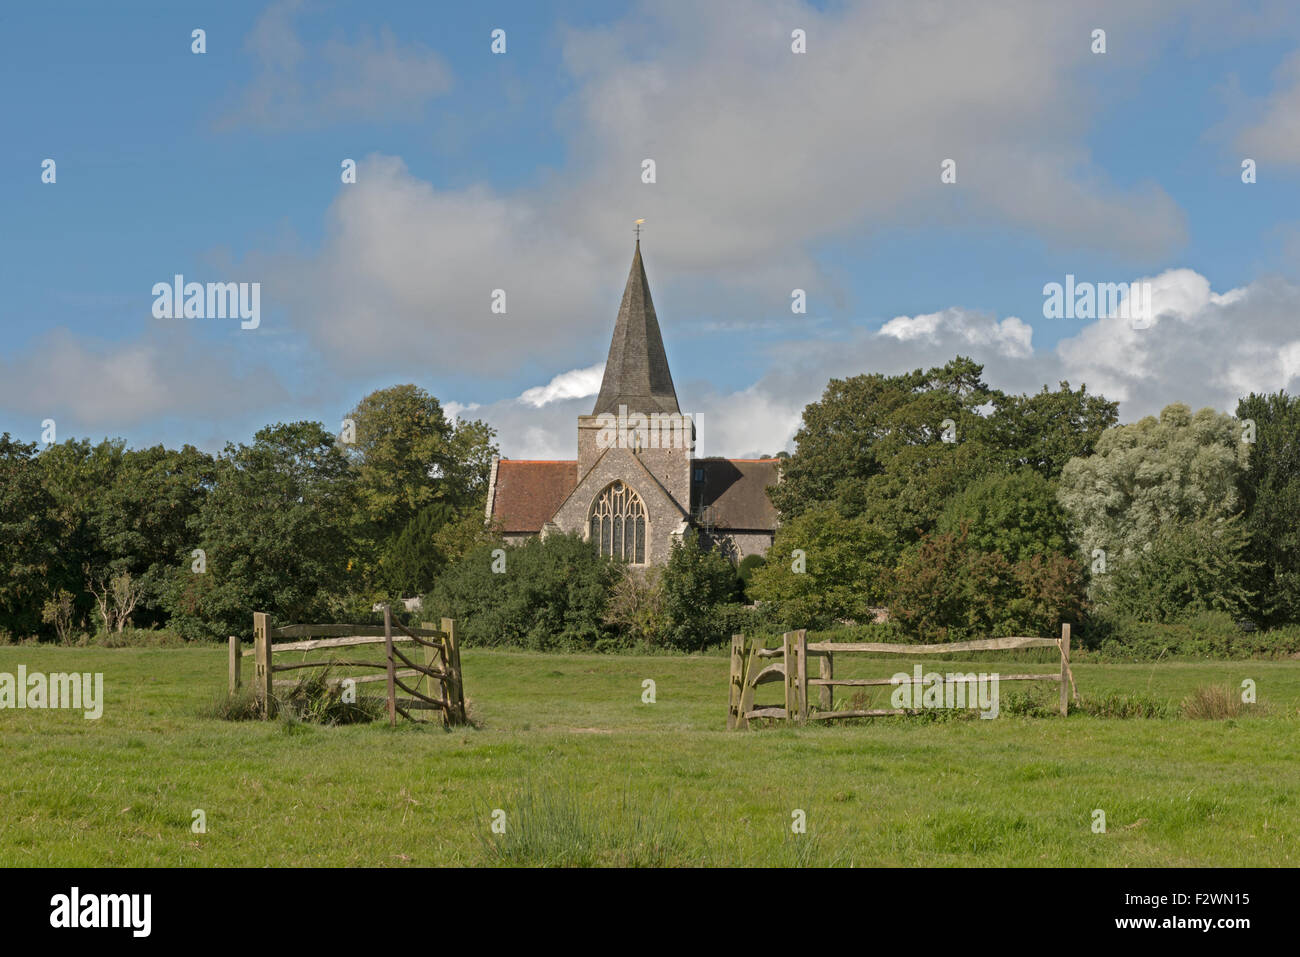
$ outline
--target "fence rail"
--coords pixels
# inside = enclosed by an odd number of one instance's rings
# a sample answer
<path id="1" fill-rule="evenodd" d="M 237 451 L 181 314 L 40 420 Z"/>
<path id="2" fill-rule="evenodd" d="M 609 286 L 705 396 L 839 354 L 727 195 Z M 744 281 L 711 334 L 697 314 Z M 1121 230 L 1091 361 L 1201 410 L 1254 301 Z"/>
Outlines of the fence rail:
<path id="1" fill-rule="evenodd" d="M 229 638 L 229 690 L 233 695 L 242 684 L 242 657 L 254 657 L 254 694 L 264 717 L 269 717 L 275 688 L 297 685 L 296 679 L 275 679 L 276 674 L 315 668 L 377 669 L 383 674 L 339 675 L 328 678 L 326 684 L 386 682 L 386 704 L 390 724 L 395 724 L 398 714 L 412 721 L 411 711 L 438 711 L 445 725 L 467 724 L 459 646 L 454 619 L 443 618 L 439 629 L 429 622 L 412 629 L 392 620 L 390 608 L 384 607 L 384 625 L 320 624 L 294 624 L 275 627 L 270 614 L 254 613 L 254 648 L 241 649 L 238 637 Z M 382 644 L 386 653 L 382 661 L 340 659 L 275 663 L 275 654 L 353 647 Z M 415 661 L 395 646 L 399 644 L 410 644 L 423 648 L 423 662 Z M 276 643 L 275 638 L 298 638 L 303 640 Z M 399 688 L 410 697 L 398 698 Z M 416 679 L 412 687 L 404 679 Z"/>
<path id="2" fill-rule="evenodd" d="M 1071 624 L 1063 623 L 1060 639 L 1016 636 L 941 644 L 927 644 L 807 642 L 806 629 L 784 633 L 781 648 L 765 648 L 761 640 L 747 640 L 744 635 L 733 635 L 731 649 L 727 729 L 747 728 L 751 718 L 771 718 L 799 722 L 858 717 L 879 717 L 907 714 L 918 710 L 905 708 L 834 710 L 834 688 L 886 686 L 900 684 L 894 678 L 834 678 L 834 656 L 846 654 L 937 654 L 1056 647 L 1060 654 L 1060 672 L 998 675 L 1000 681 L 1054 681 L 1060 684 L 1060 715 L 1067 714 L 1070 692 L 1079 701 L 1069 663 Z M 757 687 L 778 681 L 783 685 L 784 701 L 778 704 L 756 705 L 754 699 Z M 979 680 L 969 675 L 945 676 L 945 685 Z M 809 709 L 809 687 L 817 690 L 817 710 Z M 818 659 L 818 677 L 809 677 L 809 658 Z M 779 659 L 767 664 L 764 659 Z"/>

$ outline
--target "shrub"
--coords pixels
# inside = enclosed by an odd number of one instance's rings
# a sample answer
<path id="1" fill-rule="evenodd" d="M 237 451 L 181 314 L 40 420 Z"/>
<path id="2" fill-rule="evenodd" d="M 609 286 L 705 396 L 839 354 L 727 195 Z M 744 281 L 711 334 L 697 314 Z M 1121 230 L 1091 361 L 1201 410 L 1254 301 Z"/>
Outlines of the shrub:
<path id="1" fill-rule="evenodd" d="M 704 548 L 693 531 L 688 531 L 680 542 L 674 542 L 662 576 L 664 598 L 663 605 L 667 626 L 666 643 L 677 650 L 698 651 L 711 644 L 720 644 L 730 639 L 718 608 L 736 600 L 739 593 L 739 582 L 732 564 L 719 552 Z"/>
<path id="2" fill-rule="evenodd" d="M 531 539 L 520 545 L 505 547 L 498 541 L 477 546 L 443 573 L 423 603 L 423 617 L 431 619 L 441 616 L 456 618 L 465 645 L 515 646 L 541 650 L 566 649 L 611 649 L 620 643 L 618 632 L 606 619 L 610 589 L 620 576 L 620 566 L 613 560 L 599 556 L 578 534 L 555 534 Z"/>
<path id="3" fill-rule="evenodd" d="M 648 648 L 661 645 L 668 630 L 668 623 L 664 608 L 664 593 L 661 570 L 653 566 L 642 571 L 625 569 L 612 587 L 604 621 L 616 628 L 627 641 Z"/>
<path id="4" fill-rule="evenodd" d="M 1083 611 L 1083 575 L 1079 564 L 1061 554 L 1039 554 L 1013 563 L 999 553 L 978 551 L 967 545 L 965 534 L 943 533 L 927 537 L 906 551 L 894 575 L 890 613 L 903 635 L 918 640 L 941 642 L 1019 634 L 1054 635 L 1062 621 L 1078 621 Z"/>
<path id="5" fill-rule="evenodd" d="M 1097 602 L 1118 615 L 1140 621 L 1171 622 L 1199 612 L 1218 611 L 1240 616 L 1250 605 L 1251 594 L 1243 583 L 1251 568 L 1241 557 L 1248 540 L 1245 530 L 1237 519 L 1217 521 L 1202 520 L 1167 527 L 1155 537 L 1148 548 L 1134 552 L 1094 579 Z"/>

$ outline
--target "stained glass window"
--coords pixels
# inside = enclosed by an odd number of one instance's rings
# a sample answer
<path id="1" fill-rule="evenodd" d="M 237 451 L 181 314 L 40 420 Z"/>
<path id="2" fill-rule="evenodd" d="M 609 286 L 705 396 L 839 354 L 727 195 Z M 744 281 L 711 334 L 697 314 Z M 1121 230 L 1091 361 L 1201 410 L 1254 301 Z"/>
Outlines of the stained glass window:
<path id="1" fill-rule="evenodd" d="M 606 488 L 597 498 L 592 507 L 589 522 L 591 541 L 596 542 L 602 555 L 612 556 L 633 564 L 644 564 L 646 552 L 645 541 L 647 522 L 644 505 L 635 491 L 621 481 L 616 481 Z"/>

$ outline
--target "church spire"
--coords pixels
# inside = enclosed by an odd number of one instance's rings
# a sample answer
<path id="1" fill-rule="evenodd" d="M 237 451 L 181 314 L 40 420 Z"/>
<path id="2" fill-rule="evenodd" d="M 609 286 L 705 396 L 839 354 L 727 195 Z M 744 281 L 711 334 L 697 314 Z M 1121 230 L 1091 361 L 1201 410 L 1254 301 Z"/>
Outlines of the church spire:
<path id="1" fill-rule="evenodd" d="M 642 259 L 638 235 L 633 260 L 618 315 L 599 393 L 593 414 L 618 413 L 620 404 L 626 406 L 629 413 L 680 412 Z"/>

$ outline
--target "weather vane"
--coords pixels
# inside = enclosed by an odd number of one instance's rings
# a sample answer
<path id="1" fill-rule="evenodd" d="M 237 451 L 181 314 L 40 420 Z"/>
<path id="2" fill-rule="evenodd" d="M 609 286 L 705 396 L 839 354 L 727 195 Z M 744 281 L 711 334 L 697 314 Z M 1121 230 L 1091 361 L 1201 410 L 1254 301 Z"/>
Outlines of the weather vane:
<path id="1" fill-rule="evenodd" d="M 638 243 L 640 235 L 642 226 L 646 221 L 643 219 L 639 219 L 635 221 L 634 228 Z"/>

